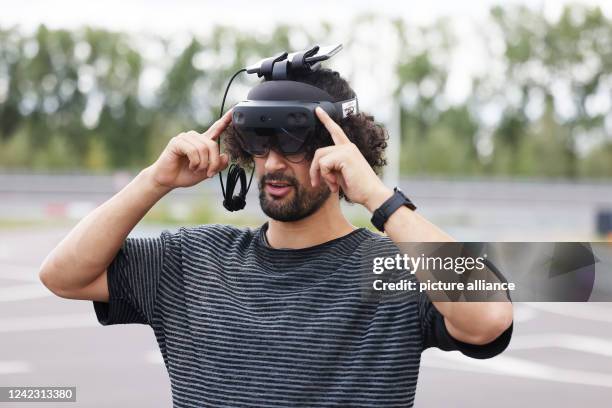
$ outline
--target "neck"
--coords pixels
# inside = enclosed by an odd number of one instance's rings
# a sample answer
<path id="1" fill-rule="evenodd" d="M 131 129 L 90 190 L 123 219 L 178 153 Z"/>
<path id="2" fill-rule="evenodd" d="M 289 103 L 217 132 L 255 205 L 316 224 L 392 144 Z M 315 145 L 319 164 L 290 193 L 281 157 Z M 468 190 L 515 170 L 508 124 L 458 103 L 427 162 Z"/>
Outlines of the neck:
<path id="1" fill-rule="evenodd" d="M 270 219 L 266 235 L 269 245 L 273 248 L 301 249 L 321 244 L 341 237 L 348 234 L 356 229 L 344 216 L 341 210 L 338 197 L 330 197 L 319 210 L 307 217 L 298 221 L 288 222 L 284 222 Z"/>

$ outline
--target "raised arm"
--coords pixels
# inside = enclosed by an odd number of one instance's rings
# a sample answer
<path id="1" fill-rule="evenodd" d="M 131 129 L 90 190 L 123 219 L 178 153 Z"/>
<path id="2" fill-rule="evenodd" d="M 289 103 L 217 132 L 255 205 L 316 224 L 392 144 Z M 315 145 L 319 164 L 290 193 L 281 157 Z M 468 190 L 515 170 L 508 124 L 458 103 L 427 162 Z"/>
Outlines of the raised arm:
<path id="1" fill-rule="evenodd" d="M 231 121 L 231 111 L 229 111 L 206 132 L 202 134 L 192 131 L 173 137 L 155 163 L 141 171 L 128 185 L 81 220 L 44 260 L 40 268 L 39 276 L 44 285 L 57 295 L 65 298 L 104 301 L 108 301 L 109 295 L 106 276 L 106 269 L 116 255 L 129 233 L 154 205 L 166 194 L 176 187 L 189 187 L 213 176 L 227 167 L 229 159 L 225 154 L 220 154 L 216 140 Z"/>
<path id="2" fill-rule="evenodd" d="M 365 206 L 370 212 L 374 211 L 392 195 L 393 191 L 382 183 L 358 149 L 350 140 L 339 125 L 334 122 L 322 109 L 318 108 L 317 115 L 330 133 L 335 145 L 319 149 L 315 152 L 310 171 L 311 179 L 313 186 L 325 181 L 334 193 L 341 188 L 351 201 Z M 444 317 L 446 327 L 453 338 L 466 343 L 477 345 L 488 344 L 509 328 L 513 320 L 512 304 L 507 300 L 498 302 L 432 302 L 435 307 Z M 389 238 L 398 244 L 405 242 L 451 242 L 455 240 L 419 214 L 403 206 L 393 213 L 388 219 L 385 225 L 385 231 Z"/>

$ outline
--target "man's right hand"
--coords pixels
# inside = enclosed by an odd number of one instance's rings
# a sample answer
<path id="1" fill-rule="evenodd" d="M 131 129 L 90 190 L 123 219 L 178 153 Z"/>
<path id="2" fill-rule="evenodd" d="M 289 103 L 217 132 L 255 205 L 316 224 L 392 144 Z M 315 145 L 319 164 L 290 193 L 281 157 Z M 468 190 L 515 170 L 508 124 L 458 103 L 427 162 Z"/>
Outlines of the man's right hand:
<path id="1" fill-rule="evenodd" d="M 221 155 L 216 141 L 224 130 L 231 122 L 231 109 L 208 130 L 203 135 L 193 131 L 181 134 L 172 138 L 157 161 L 142 171 L 128 185 L 81 220 L 44 260 L 40 268 L 39 276 L 44 285 L 59 296 L 72 299 L 86 299 L 107 302 L 109 297 L 106 269 L 116 255 L 132 229 L 164 194 L 176 187 L 190 187 L 214 175 L 228 166 L 228 155 Z"/>
<path id="2" fill-rule="evenodd" d="M 178 187 L 189 187 L 213 176 L 228 167 L 229 157 L 225 154 L 220 154 L 219 146 L 216 141 L 230 123 L 232 118 L 230 109 L 205 132 L 201 134 L 194 131 L 182 133 L 172 138 L 156 162 L 148 167 L 149 175 L 156 184 L 162 187 L 172 189 Z"/>

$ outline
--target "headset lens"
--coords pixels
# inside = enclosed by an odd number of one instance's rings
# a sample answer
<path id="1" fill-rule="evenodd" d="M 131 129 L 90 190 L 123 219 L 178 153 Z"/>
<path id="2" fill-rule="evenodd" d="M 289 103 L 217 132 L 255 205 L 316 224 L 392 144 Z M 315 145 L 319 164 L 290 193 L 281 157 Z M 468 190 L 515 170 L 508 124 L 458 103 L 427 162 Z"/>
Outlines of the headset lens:
<path id="1" fill-rule="evenodd" d="M 309 128 L 302 127 L 298 128 L 280 128 L 277 134 L 277 144 L 281 152 L 285 154 L 294 154 L 299 152 L 303 149 L 304 145 L 309 133 Z"/>
<path id="2" fill-rule="evenodd" d="M 262 156 L 267 154 L 270 148 L 274 129 L 268 128 L 236 128 L 238 137 L 243 149 L 254 156 Z"/>
<path id="3" fill-rule="evenodd" d="M 255 156 L 265 156 L 272 148 L 285 155 L 294 155 L 302 152 L 310 132 L 310 128 L 252 128 L 254 127 L 240 128 L 235 127 L 236 131 L 243 149 Z"/>

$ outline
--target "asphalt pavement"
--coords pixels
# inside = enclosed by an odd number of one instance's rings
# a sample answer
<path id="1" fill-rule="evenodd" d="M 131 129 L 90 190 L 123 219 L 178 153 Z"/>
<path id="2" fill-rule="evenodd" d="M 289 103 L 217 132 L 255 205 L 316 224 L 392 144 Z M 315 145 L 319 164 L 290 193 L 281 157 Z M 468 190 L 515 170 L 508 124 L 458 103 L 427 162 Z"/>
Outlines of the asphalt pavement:
<path id="1" fill-rule="evenodd" d="M 53 296 L 38 280 L 38 269 L 43 259 L 69 230 L 70 226 L 49 228 L 27 228 L 0 230 L 0 386 L 77 386 L 77 403 L 53 403 L 53 407 L 170 407 L 171 403 L 169 380 L 151 329 L 142 325 L 103 327 L 97 323 L 91 302 L 66 300 Z M 464 357 L 457 352 L 429 350 L 424 353 L 415 406 L 420 407 L 610 407 L 612 399 L 612 303 L 522 303 L 515 305 L 515 332 L 510 346 L 504 354 L 489 360 L 475 360 Z M 136 227 L 135 235 L 157 235 L 162 228 Z M 40 407 L 40 403 L 0 403 L 0 407 Z"/>

